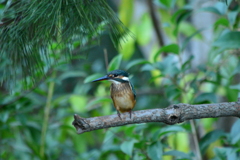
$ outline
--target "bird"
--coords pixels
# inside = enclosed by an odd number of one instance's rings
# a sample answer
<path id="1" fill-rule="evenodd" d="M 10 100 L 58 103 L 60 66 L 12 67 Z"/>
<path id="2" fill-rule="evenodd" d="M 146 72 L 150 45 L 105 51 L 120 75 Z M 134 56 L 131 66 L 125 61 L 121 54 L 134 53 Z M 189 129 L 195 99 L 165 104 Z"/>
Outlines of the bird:
<path id="1" fill-rule="evenodd" d="M 102 77 L 92 81 L 93 82 L 101 81 L 106 80 L 111 81 L 112 83 L 110 87 L 111 98 L 115 107 L 117 111 L 118 116 L 122 121 L 120 112 L 122 113 L 129 112 L 130 116 L 130 120 L 132 116 L 132 110 L 135 106 L 136 102 L 136 93 L 134 87 L 130 81 L 129 79 L 129 75 L 127 72 L 117 69 L 119 70 L 114 70 L 108 73 L 104 76 Z"/>

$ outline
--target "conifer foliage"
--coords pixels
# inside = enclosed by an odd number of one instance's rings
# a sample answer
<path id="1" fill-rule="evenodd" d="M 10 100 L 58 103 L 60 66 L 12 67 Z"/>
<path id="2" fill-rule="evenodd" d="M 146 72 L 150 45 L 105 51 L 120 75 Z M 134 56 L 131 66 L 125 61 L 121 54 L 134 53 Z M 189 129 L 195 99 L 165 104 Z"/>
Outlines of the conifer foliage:
<path id="1" fill-rule="evenodd" d="M 36 77 L 44 75 L 51 66 L 51 65 L 56 63 L 60 54 L 66 54 L 66 60 L 70 57 L 73 50 L 77 47 L 81 47 L 92 39 L 96 37 L 107 29 L 110 31 L 111 36 L 115 43 L 118 43 L 118 38 L 125 34 L 126 30 L 115 14 L 104 0 L 46 0 L 42 1 L 36 0 L 18 0 L 10 2 L 6 1 L 3 2 L 5 9 L 1 17 L 0 26 L 0 60 L 2 64 L 2 74 L 0 82 L 11 82 L 8 80 L 15 80 L 18 78 L 24 78 L 26 82 L 36 83 Z"/>

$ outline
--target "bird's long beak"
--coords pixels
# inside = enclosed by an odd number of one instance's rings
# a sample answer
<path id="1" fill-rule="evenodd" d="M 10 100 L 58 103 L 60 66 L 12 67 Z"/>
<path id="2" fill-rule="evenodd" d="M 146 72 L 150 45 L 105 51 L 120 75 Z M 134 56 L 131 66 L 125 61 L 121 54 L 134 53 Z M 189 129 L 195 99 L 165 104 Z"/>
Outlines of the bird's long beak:
<path id="1" fill-rule="evenodd" d="M 108 75 L 106 75 L 102 77 L 92 81 L 93 82 L 101 81 L 106 80 L 108 80 L 110 78 L 106 76 Z"/>

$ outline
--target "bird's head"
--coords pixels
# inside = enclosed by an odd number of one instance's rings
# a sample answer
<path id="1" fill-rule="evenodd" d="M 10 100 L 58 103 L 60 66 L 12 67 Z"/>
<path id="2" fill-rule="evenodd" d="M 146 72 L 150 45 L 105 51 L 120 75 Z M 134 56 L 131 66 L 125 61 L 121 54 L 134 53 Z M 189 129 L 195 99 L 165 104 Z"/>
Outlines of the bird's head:
<path id="1" fill-rule="evenodd" d="M 106 80 L 111 81 L 116 84 L 129 82 L 129 74 L 126 72 L 122 70 L 115 70 L 108 73 L 108 74 L 104 76 L 93 81 L 91 82 L 101 81 Z"/>

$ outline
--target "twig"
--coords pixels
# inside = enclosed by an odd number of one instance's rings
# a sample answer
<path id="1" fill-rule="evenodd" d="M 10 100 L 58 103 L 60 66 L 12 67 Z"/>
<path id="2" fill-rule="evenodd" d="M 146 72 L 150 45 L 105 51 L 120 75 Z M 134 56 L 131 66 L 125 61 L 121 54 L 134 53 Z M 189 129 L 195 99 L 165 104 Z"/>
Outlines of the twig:
<path id="1" fill-rule="evenodd" d="M 54 81 L 51 81 L 49 85 L 48 93 L 47 98 L 46 105 L 44 110 L 44 114 L 42 130 L 41 137 L 40 154 L 42 158 L 43 159 L 44 159 L 45 147 L 46 135 L 47 129 L 49 118 L 51 103 L 53 95 L 55 83 Z M 56 76 L 56 72 L 54 72 L 52 76 L 52 78 L 55 78 Z"/>
<path id="2" fill-rule="evenodd" d="M 195 147 L 196 151 L 196 154 L 197 160 L 202 160 L 202 157 L 199 145 L 199 141 L 198 140 L 196 127 L 194 121 L 195 120 L 190 120 L 191 127 L 193 138 L 194 144 L 196 148 Z"/>
<path id="3" fill-rule="evenodd" d="M 210 118 L 223 117 L 227 117 L 231 116 L 240 117 L 240 101 L 236 102 L 209 104 L 202 104 L 198 105 L 182 104 L 172 105 L 166 108 L 162 109 L 156 109 L 142 110 L 136 111 L 132 113 L 132 119 L 130 119 L 128 113 L 123 113 L 121 116 L 122 120 L 119 119 L 117 115 L 113 115 L 97 117 L 87 118 L 83 118 L 75 114 L 73 124 L 76 129 L 78 134 L 95 130 L 100 129 L 121 126 L 131 124 L 139 123 L 156 122 L 162 122 L 168 124 L 174 124 L 183 122 L 189 120 L 193 119 Z"/>
<path id="4" fill-rule="evenodd" d="M 108 55 L 107 50 L 108 49 L 104 48 L 104 56 L 106 68 L 107 71 L 108 69 Z"/>
<path id="5" fill-rule="evenodd" d="M 148 5 L 152 21 L 157 37 L 158 41 L 160 47 L 164 46 L 164 43 L 162 34 L 160 29 L 161 27 L 161 23 L 159 19 L 158 20 L 154 10 L 154 6 L 152 0 L 147 0 Z"/>

